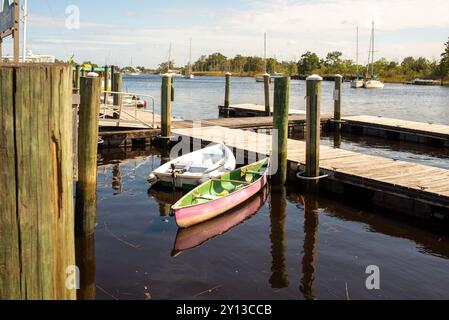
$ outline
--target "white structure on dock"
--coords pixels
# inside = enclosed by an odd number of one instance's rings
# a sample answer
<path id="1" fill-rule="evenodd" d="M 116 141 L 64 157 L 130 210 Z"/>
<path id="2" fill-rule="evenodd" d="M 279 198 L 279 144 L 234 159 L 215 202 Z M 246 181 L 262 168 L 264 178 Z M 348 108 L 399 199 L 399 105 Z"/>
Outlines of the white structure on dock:
<path id="1" fill-rule="evenodd" d="M 56 59 L 56 57 L 52 55 L 41 55 L 33 54 L 31 50 L 27 50 L 27 53 L 25 58 L 25 62 L 30 63 L 55 63 Z M 11 62 L 11 64 L 14 60 L 14 56 L 12 55 L 5 55 L 7 56 L 2 56 L 2 61 L 7 62 Z M 20 56 L 18 60 L 23 61 L 23 56 Z"/>

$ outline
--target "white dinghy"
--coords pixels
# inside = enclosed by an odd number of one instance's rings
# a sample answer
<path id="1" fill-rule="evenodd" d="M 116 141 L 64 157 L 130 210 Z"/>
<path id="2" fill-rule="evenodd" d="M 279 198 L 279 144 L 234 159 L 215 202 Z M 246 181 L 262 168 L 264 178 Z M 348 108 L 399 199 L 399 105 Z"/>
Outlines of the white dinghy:
<path id="1" fill-rule="evenodd" d="M 185 155 L 171 161 L 163 165 L 151 173 L 148 180 L 152 186 L 159 183 L 165 186 L 183 189 L 191 189 L 211 179 L 219 177 L 228 172 L 235 170 L 236 166 L 236 160 L 231 150 L 223 144 L 220 144 L 202 149 Z"/>

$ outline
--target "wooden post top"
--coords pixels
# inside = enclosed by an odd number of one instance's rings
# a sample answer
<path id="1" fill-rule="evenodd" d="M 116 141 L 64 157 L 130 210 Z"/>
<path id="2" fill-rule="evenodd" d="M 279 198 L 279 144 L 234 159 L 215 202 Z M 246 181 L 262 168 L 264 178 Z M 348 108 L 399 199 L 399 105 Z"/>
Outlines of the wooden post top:
<path id="1" fill-rule="evenodd" d="M 315 74 L 313 75 L 312 75 L 306 78 L 306 81 L 321 81 L 324 79 L 320 76 Z"/>

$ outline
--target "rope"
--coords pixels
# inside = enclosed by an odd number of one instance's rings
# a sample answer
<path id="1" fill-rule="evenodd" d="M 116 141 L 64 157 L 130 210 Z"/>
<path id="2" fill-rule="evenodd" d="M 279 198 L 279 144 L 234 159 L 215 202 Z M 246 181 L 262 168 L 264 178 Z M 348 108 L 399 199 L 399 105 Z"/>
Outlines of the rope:
<path id="1" fill-rule="evenodd" d="M 303 171 L 301 171 L 297 173 L 297 178 L 302 180 L 313 181 L 321 180 L 322 179 L 327 178 L 331 175 L 327 174 L 316 177 L 306 177 L 304 176 L 305 172 Z"/>

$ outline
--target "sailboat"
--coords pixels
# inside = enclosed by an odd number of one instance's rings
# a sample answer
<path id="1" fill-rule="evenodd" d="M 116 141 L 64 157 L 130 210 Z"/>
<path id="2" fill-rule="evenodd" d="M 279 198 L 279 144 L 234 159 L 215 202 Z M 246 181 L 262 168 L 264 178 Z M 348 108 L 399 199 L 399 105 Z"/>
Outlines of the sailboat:
<path id="1" fill-rule="evenodd" d="M 369 61 L 371 57 L 371 77 L 370 79 L 365 81 L 364 87 L 367 89 L 383 89 L 384 87 L 384 83 L 380 82 L 382 81 L 377 80 L 377 76 L 374 72 L 374 47 L 375 49 L 374 42 L 374 20 L 372 23 L 372 28 L 370 46 L 369 58 L 368 61 Z"/>
<path id="2" fill-rule="evenodd" d="M 128 76 L 138 76 L 142 73 L 140 71 L 134 68 L 133 63 L 133 59 L 131 56 L 131 65 L 132 71 L 130 72 L 126 72 L 125 75 Z"/>
<path id="3" fill-rule="evenodd" d="M 189 61 L 187 70 L 184 76 L 185 79 L 194 79 L 194 76 L 192 72 L 192 38 L 190 38 L 190 46 Z"/>
<path id="4" fill-rule="evenodd" d="M 360 79 L 359 62 L 359 29 L 357 26 L 357 41 L 356 58 L 357 74 L 355 79 L 351 81 L 351 88 L 355 88 L 355 89 L 364 87 L 364 80 L 362 79 Z"/>
<path id="5" fill-rule="evenodd" d="M 264 77 L 269 74 L 267 74 L 267 68 L 266 51 L 267 51 L 266 46 L 266 33 L 264 33 L 264 75 L 260 76 L 259 76 L 255 78 L 256 82 L 264 82 Z M 271 79 L 270 80 L 271 82 Z"/>

